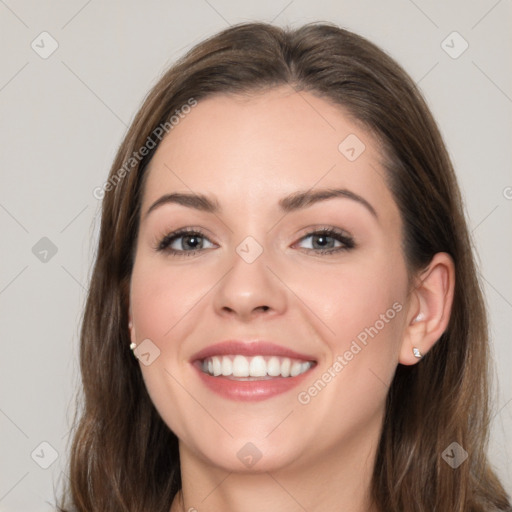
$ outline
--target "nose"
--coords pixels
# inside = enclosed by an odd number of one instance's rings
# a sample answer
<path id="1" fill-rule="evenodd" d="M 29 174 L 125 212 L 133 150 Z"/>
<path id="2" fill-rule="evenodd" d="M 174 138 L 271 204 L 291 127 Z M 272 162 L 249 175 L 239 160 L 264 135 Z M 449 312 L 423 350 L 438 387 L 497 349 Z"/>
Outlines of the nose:
<path id="1" fill-rule="evenodd" d="M 227 273 L 216 288 L 214 303 L 215 310 L 219 315 L 238 318 L 241 322 L 248 322 L 264 314 L 274 316 L 283 314 L 287 303 L 285 287 L 275 274 L 275 271 L 269 269 L 264 251 L 254 262 L 248 264 L 235 252 L 231 269 Z"/>

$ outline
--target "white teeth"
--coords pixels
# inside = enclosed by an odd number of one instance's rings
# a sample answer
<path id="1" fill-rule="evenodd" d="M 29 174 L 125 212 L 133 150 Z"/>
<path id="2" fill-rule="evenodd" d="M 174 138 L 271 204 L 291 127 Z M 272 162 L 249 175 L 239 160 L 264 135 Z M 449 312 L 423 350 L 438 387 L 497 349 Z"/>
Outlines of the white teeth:
<path id="1" fill-rule="evenodd" d="M 301 372 L 301 362 L 295 361 L 292 364 L 290 372 L 290 375 L 293 377 L 299 375 Z"/>
<path id="2" fill-rule="evenodd" d="M 244 356 L 238 355 L 233 358 L 233 373 L 232 373 L 234 377 L 249 377 L 249 362 Z"/>
<path id="3" fill-rule="evenodd" d="M 222 374 L 223 376 L 227 376 L 232 375 L 233 371 L 233 367 L 231 359 L 227 357 L 222 357 Z"/>
<path id="4" fill-rule="evenodd" d="M 257 356 L 252 358 L 249 367 L 249 372 L 250 376 L 255 377 L 261 377 L 267 375 L 267 366 L 263 357 L 261 356 Z"/>
<path id="5" fill-rule="evenodd" d="M 306 372 L 313 366 L 313 362 L 294 360 L 284 357 L 258 355 L 251 357 L 246 357 L 241 355 L 215 356 L 203 360 L 201 367 L 204 372 L 212 376 L 229 376 L 242 378 L 253 377 L 294 377 Z"/>
<path id="6" fill-rule="evenodd" d="M 273 357 L 272 356 L 267 364 L 267 372 L 269 376 L 275 377 L 280 375 L 281 373 L 281 364 L 278 358 L 274 356 Z"/>
<path id="7" fill-rule="evenodd" d="M 282 377 L 288 377 L 290 374 L 291 360 L 287 358 L 285 358 L 282 363 L 281 366 L 281 373 Z"/>
<path id="8" fill-rule="evenodd" d="M 213 375 L 216 376 L 221 375 L 222 373 L 222 365 L 221 361 L 219 357 L 214 357 L 212 358 L 213 366 Z"/>

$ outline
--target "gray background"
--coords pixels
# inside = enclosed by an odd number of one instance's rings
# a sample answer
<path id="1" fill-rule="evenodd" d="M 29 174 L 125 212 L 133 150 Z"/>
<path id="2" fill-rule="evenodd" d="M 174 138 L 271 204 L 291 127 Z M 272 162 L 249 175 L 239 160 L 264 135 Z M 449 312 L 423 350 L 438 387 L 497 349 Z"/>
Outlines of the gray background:
<path id="1" fill-rule="evenodd" d="M 188 2 L 75 0 L 66 2 L 0 0 L 1 65 L 0 70 L 1 170 L 0 213 L 2 244 L 0 271 L 1 348 L 0 365 L 0 511 L 52 511 L 53 489 L 66 475 L 67 444 L 75 390 L 79 384 L 77 335 L 97 238 L 100 203 L 91 192 L 105 181 L 117 147 L 142 100 L 161 73 L 179 56 L 206 36 L 237 22 L 260 20 L 296 26 L 309 21 L 331 21 L 371 39 L 398 60 L 419 84 L 441 128 L 460 179 L 489 307 L 496 378 L 496 400 L 489 454 L 508 490 L 512 493 L 512 350 L 511 340 L 512 286 L 510 256 L 512 249 L 512 181 L 510 148 L 512 143 L 511 0 L 450 1 L 402 0 L 387 1 L 281 0 L 249 2 L 230 0 L 192 0 Z M 48 57 L 52 42 L 45 30 L 59 45 Z"/>

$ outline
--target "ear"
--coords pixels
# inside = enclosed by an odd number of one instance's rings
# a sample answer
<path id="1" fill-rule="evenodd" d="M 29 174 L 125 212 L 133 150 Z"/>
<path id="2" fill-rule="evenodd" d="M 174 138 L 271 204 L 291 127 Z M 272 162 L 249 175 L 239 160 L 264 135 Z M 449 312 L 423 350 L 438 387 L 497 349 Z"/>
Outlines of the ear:
<path id="1" fill-rule="evenodd" d="M 414 355 L 413 348 L 417 348 L 423 357 L 440 338 L 448 326 L 452 307 L 455 281 L 455 267 L 451 256 L 446 253 L 437 253 L 432 259 L 429 265 L 418 277 L 417 283 L 411 293 L 406 321 L 406 326 L 399 355 L 399 362 L 404 365 L 412 365 L 421 360 Z"/>
<path id="2" fill-rule="evenodd" d="M 130 334 L 130 337 L 131 343 L 137 343 L 135 327 L 133 321 L 132 316 L 131 303 L 129 307 L 128 318 L 128 326 Z"/>

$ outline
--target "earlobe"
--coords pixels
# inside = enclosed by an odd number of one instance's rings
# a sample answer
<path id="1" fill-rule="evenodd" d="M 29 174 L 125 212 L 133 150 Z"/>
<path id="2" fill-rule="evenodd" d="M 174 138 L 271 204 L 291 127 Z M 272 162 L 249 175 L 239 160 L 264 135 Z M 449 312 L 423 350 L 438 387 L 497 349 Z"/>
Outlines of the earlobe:
<path id="1" fill-rule="evenodd" d="M 131 342 L 130 345 L 130 349 L 133 350 L 136 348 L 136 335 L 132 320 L 130 318 L 128 325 L 128 326 L 130 333 L 130 338 Z"/>
<path id="2" fill-rule="evenodd" d="M 411 297 L 407 320 L 399 355 L 399 363 L 406 365 L 416 364 L 433 346 L 439 339 L 447 328 L 449 322 L 453 301 L 455 278 L 455 269 L 453 261 L 450 255 L 446 253 L 437 253 L 432 259 L 428 267 L 418 277 L 418 281 L 414 289 L 411 293 Z"/>
<path id="3" fill-rule="evenodd" d="M 130 305 L 128 316 L 128 327 L 130 335 L 131 344 L 130 349 L 136 342 L 136 335 L 135 328 L 133 324 L 132 314 L 131 310 L 131 306 Z"/>

